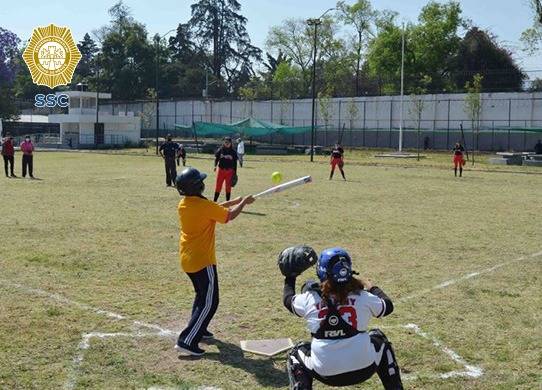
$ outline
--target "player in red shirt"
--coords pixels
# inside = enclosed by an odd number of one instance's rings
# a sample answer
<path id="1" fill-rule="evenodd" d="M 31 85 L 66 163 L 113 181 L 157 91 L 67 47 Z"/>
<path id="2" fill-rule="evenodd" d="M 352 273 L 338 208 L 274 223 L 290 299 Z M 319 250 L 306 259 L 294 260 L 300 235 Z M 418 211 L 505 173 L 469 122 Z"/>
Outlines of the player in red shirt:
<path id="1" fill-rule="evenodd" d="M 11 177 L 16 177 L 14 173 L 14 146 L 13 139 L 9 133 L 8 133 L 2 142 L 1 146 L 1 153 L 3 157 L 4 161 L 4 165 L 5 173 L 6 177 L 10 177 L 8 174 L 8 163 L 10 168 Z"/>
<path id="2" fill-rule="evenodd" d="M 459 176 L 462 177 L 463 167 L 464 166 L 466 162 L 464 158 L 464 154 L 465 150 L 461 143 L 457 142 L 452 150 L 453 154 L 454 171 L 456 178 L 457 176 L 457 171 L 459 166 Z"/>
<path id="3" fill-rule="evenodd" d="M 331 166 L 331 171 L 329 179 L 330 181 L 333 177 L 336 166 L 338 166 L 342 176 L 345 181 L 346 179 L 345 174 L 343 169 L 344 165 L 344 151 L 340 144 L 338 142 L 334 147 L 331 152 L 330 162 Z"/>

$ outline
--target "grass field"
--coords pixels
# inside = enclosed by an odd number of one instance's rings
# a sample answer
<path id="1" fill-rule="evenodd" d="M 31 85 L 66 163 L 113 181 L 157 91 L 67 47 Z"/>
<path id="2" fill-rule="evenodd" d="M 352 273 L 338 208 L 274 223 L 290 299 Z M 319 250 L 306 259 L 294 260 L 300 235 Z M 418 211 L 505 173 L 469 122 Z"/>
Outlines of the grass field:
<path id="1" fill-rule="evenodd" d="M 270 185 L 270 173 L 279 169 L 287 179 L 311 174 L 315 183 L 269 198 L 258 200 L 237 221 L 217 229 L 221 305 L 210 327 L 219 341 L 204 347 L 208 352 L 202 360 L 179 359 L 173 349 L 175 336 L 189 315 L 193 294 L 189 280 L 180 270 L 178 259 L 177 192 L 164 186 L 162 160 L 133 153 L 129 155 L 82 153 L 38 153 L 35 158 L 35 174 L 43 180 L 0 179 L 1 225 L 0 280 L 0 389 L 47 389 L 188 388 L 206 386 L 224 389 L 287 388 L 284 356 L 269 359 L 241 353 L 239 340 L 249 338 L 291 337 L 296 340 L 309 338 L 302 321 L 288 313 L 281 305 L 282 280 L 276 265 L 276 255 L 286 246 L 305 242 L 319 249 L 339 245 L 349 249 L 356 269 L 382 287 L 395 302 L 395 313 L 371 324 L 382 327 L 394 344 L 407 389 L 535 389 L 542 387 L 541 265 L 542 253 L 542 170 L 491 166 L 481 163 L 460 178 L 453 178 L 449 155 L 430 154 L 424 161 L 381 161 L 366 152 L 355 153 L 346 169 L 349 182 L 327 181 L 328 169 L 323 156 L 313 165 L 304 157 L 248 157 L 246 167 L 241 170 L 237 194 L 254 193 Z M 188 161 L 209 174 L 213 163 L 208 157 Z M 378 389 L 381 385 L 376 377 L 355 388 Z M 211 194 L 212 180 L 208 181 L 207 195 Z"/>

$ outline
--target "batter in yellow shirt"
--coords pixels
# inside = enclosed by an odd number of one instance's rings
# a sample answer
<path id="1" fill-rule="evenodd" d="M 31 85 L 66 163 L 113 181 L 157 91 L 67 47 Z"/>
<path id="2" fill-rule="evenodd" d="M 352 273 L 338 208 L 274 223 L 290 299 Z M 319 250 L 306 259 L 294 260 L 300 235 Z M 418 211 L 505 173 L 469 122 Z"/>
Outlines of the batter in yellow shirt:
<path id="1" fill-rule="evenodd" d="M 229 209 L 202 197 L 194 196 L 186 196 L 179 202 L 178 209 L 180 228 L 179 251 L 181 266 L 184 272 L 189 273 L 194 273 L 199 271 L 210 265 L 216 265 L 215 244 L 215 228 L 216 222 L 223 223 L 227 223 L 229 216 Z"/>

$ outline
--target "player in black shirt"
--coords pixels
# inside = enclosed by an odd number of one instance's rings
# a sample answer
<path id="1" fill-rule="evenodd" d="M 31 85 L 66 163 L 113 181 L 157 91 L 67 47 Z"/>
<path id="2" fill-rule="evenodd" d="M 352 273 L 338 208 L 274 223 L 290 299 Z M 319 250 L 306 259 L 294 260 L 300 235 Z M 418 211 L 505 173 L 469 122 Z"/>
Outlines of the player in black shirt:
<path id="1" fill-rule="evenodd" d="M 169 133 L 166 138 L 168 140 L 160 146 L 159 150 L 160 154 L 164 160 L 165 164 L 166 178 L 166 185 L 169 187 L 175 184 L 174 182 L 177 175 L 175 161 L 179 149 L 179 145 L 172 141 L 172 137 Z"/>
<path id="2" fill-rule="evenodd" d="M 232 179 L 236 173 L 238 157 L 237 152 L 233 149 L 231 137 L 225 137 L 223 144 L 217 151 L 215 154 L 215 158 L 214 171 L 217 173 L 214 199 L 215 203 L 218 199 L 224 183 L 226 188 L 226 200 L 229 201 L 231 197 Z"/>
<path id="3" fill-rule="evenodd" d="M 464 154 L 465 150 L 461 143 L 457 142 L 452 150 L 453 154 L 454 172 L 456 177 L 458 168 L 459 166 L 459 176 L 462 177 L 463 167 L 465 164 Z"/>
<path id="4" fill-rule="evenodd" d="M 338 166 L 342 176 L 344 180 L 346 180 L 344 170 L 343 171 L 344 163 L 344 151 L 340 144 L 336 143 L 334 147 L 331 152 L 330 165 L 331 163 L 331 171 L 329 179 L 330 180 L 333 178 L 335 167 Z"/>

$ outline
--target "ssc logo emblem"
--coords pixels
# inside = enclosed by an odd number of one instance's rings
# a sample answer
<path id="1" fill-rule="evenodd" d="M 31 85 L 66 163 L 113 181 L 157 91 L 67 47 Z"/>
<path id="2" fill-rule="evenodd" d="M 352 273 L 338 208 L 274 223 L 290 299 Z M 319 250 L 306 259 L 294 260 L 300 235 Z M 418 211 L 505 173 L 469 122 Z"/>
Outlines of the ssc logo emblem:
<path id="1" fill-rule="evenodd" d="M 328 322 L 331 326 L 336 326 L 339 322 L 339 320 L 337 316 L 333 315 L 334 316 L 329 317 Z"/>
<path id="2" fill-rule="evenodd" d="M 60 85 L 65 85 L 70 83 L 75 69 L 81 58 L 81 55 L 73 39 L 70 29 L 66 27 L 59 27 L 52 24 L 48 26 L 35 28 L 29 43 L 23 54 L 23 58 L 30 71 L 34 83 L 38 85 L 44 85 L 53 88 Z"/>

